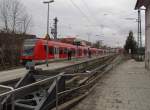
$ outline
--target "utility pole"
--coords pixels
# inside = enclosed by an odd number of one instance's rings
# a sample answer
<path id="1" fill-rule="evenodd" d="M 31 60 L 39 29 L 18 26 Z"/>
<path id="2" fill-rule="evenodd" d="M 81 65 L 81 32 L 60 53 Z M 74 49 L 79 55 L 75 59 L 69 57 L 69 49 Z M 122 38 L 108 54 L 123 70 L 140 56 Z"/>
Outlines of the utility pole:
<path id="1" fill-rule="evenodd" d="M 48 56 L 49 52 L 48 43 L 49 38 L 50 40 L 49 31 L 49 4 L 55 1 L 53 0 L 49 1 L 44 1 L 43 3 L 48 5 L 47 18 L 47 28 L 46 41 L 47 39 L 46 46 L 47 44 L 46 49 L 46 65 L 48 68 Z"/>
<path id="2" fill-rule="evenodd" d="M 141 48 L 142 46 L 142 33 L 141 20 L 141 11 L 142 10 L 138 9 L 138 48 Z"/>
<path id="3" fill-rule="evenodd" d="M 55 41 L 57 38 L 57 29 L 58 25 L 57 27 L 58 21 L 57 17 L 55 17 L 54 20 L 54 28 L 52 29 L 52 33 L 54 37 Z"/>

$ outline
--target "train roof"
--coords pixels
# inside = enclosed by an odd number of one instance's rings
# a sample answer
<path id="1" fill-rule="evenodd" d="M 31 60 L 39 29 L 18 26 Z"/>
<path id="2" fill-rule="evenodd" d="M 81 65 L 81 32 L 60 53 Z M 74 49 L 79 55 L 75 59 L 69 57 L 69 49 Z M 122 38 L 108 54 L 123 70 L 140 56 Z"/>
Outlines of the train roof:
<path id="1" fill-rule="evenodd" d="M 49 45 L 53 45 L 51 46 L 56 45 L 63 47 L 75 48 L 77 46 L 75 45 L 69 44 L 56 41 L 49 40 L 49 42 L 48 40 Z M 33 40 L 41 43 L 44 45 L 45 44 L 46 45 L 47 44 L 47 40 L 40 38 L 35 39 Z M 88 46 L 78 46 L 79 50 L 81 48 L 87 49 L 90 48 L 92 50 L 104 50 L 102 49 L 92 48 Z"/>
<path id="2" fill-rule="evenodd" d="M 75 48 L 77 46 L 75 45 L 69 44 L 56 41 L 52 41 L 50 40 L 48 41 L 49 45 L 58 45 L 64 47 Z M 41 43 L 46 44 L 47 41 L 43 39 L 39 39 L 39 42 L 43 42 Z M 79 46 L 80 49 L 82 47 L 83 49 L 83 46 Z M 86 48 L 85 46 L 84 48 Z"/>

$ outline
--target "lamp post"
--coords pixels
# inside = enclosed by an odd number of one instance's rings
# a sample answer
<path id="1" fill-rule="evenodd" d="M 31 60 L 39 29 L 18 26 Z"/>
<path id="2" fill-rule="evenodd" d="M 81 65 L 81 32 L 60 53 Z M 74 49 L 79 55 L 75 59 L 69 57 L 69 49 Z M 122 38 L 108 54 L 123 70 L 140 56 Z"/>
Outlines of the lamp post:
<path id="1" fill-rule="evenodd" d="M 142 37 L 141 24 L 141 11 L 142 10 L 138 9 L 138 40 L 139 46 L 138 44 L 139 47 L 137 48 L 141 48 L 142 46 Z"/>
<path id="2" fill-rule="evenodd" d="M 47 39 L 46 46 L 47 44 L 46 49 L 46 65 L 48 68 L 48 55 L 49 51 L 48 47 L 49 33 L 49 4 L 55 1 L 53 0 L 49 0 L 51 1 L 44 1 L 43 3 L 48 5 L 48 9 L 47 13 L 48 11 L 47 16 L 47 28 L 46 41 Z"/>
<path id="3" fill-rule="evenodd" d="M 138 44 L 138 48 L 141 48 L 142 46 L 142 25 L 141 12 L 142 10 L 146 10 L 144 9 L 140 9 L 142 8 L 138 9 L 138 18 L 124 18 L 127 20 L 136 20 L 137 23 L 138 21 L 138 36 L 137 40 Z"/>
<path id="4" fill-rule="evenodd" d="M 136 18 L 125 18 L 128 20 L 135 20 L 136 19 L 136 20 L 138 23 L 138 35 L 137 39 L 138 45 L 138 51 L 137 52 L 140 57 L 142 53 L 141 54 L 142 50 L 141 52 L 142 46 L 142 24 L 141 11 L 144 10 L 145 12 L 145 9 L 139 8 L 138 11 L 138 16 L 137 20 Z"/>
<path id="5" fill-rule="evenodd" d="M 139 48 L 143 47 L 142 46 L 142 25 L 141 27 L 142 23 L 141 12 L 142 10 L 146 10 L 141 8 L 139 9 L 138 10 L 138 30 L 139 44 Z"/>

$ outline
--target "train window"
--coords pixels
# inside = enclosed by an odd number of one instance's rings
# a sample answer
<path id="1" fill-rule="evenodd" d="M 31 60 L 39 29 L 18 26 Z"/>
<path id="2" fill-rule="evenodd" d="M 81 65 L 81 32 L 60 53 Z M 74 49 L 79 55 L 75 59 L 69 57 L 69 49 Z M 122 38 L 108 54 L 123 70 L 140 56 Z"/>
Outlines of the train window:
<path id="1" fill-rule="evenodd" d="M 23 55 L 28 56 L 32 55 L 34 50 L 34 46 L 24 46 L 23 51 Z"/>
<path id="2" fill-rule="evenodd" d="M 79 56 L 80 52 L 80 49 L 77 49 L 77 53 Z"/>
<path id="3" fill-rule="evenodd" d="M 55 54 L 59 53 L 57 52 L 57 48 L 54 48 L 54 54 Z"/>
<path id="4" fill-rule="evenodd" d="M 63 54 L 63 48 L 59 48 L 59 54 Z"/>
<path id="5" fill-rule="evenodd" d="M 49 47 L 49 54 L 54 54 L 54 48 L 53 47 Z"/>
<path id="6" fill-rule="evenodd" d="M 59 48 L 56 48 L 56 54 L 59 54 Z"/>
<path id="7" fill-rule="evenodd" d="M 74 48 L 73 50 L 72 48 L 72 55 L 75 56 L 75 52 L 76 53 Z"/>
<path id="8" fill-rule="evenodd" d="M 79 53 L 81 56 L 82 52 L 82 49 L 79 49 Z"/>
<path id="9" fill-rule="evenodd" d="M 87 50 L 85 48 L 84 50 L 84 54 L 86 55 L 87 54 Z"/>
<path id="10" fill-rule="evenodd" d="M 50 54 L 54 54 L 55 50 L 54 52 L 54 47 L 48 47 L 49 51 L 48 49 L 49 53 Z M 47 49 L 47 46 L 45 44 L 44 47 L 45 53 Z"/>
<path id="11" fill-rule="evenodd" d="M 47 46 L 45 44 L 44 47 L 45 52 L 46 52 Z"/>
<path id="12" fill-rule="evenodd" d="M 56 48 L 57 54 L 59 54 L 59 48 Z"/>
<path id="13" fill-rule="evenodd" d="M 68 53 L 68 49 L 66 48 L 64 48 L 64 54 L 67 54 Z"/>

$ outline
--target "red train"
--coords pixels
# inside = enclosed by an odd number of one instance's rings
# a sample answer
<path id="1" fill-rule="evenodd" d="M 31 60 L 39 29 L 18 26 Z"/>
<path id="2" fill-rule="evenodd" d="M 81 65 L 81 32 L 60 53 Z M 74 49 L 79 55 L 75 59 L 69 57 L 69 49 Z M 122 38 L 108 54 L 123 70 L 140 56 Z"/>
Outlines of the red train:
<path id="1" fill-rule="evenodd" d="M 49 60 L 60 59 L 64 59 L 68 58 L 68 51 L 72 51 L 72 57 L 77 57 L 79 58 L 84 57 L 88 57 L 88 54 L 90 50 L 92 56 L 97 55 L 102 55 L 104 52 L 105 51 L 101 49 L 91 48 L 84 46 L 78 46 L 78 47 L 75 45 L 68 44 L 59 42 L 49 40 L 48 43 L 48 50 L 49 48 L 48 58 Z M 26 40 L 25 40 L 23 48 L 21 54 L 21 62 L 24 64 L 29 61 L 34 61 L 36 63 L 40 63 L 45 62 L 46 58 L 46 51 L 47 41 L 43 39 L 28 39 Z"/>

